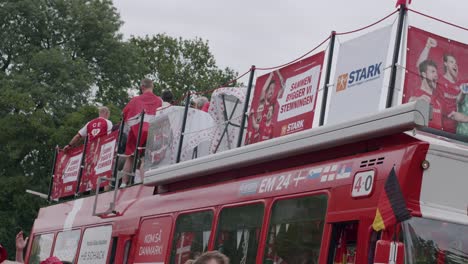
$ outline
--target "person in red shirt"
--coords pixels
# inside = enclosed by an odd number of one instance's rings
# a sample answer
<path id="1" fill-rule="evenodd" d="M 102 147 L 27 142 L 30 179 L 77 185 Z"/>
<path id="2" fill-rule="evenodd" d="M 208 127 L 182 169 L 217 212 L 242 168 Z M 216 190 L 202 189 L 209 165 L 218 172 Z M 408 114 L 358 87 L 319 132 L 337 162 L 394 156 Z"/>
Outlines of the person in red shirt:
<path id="1" fill-rule="evenodd" d="M 462 113 L 458 112 L 457 107 L 457 99 L 460 93 L 459 85 L 458 80 L 458 67 L 457 62 L 454 56 L 449 54 L 444 54 L 444 74 L 442 79 L 440 80 L 439 85 L 438 96 L 443 104 L 445 105 L 445 110 L 442 114 L 443 120 L 442 118 L 444 130 L 452 133 L 456 133 L 457 122 L 463 122 L 466 116 Z"/>
<path id="2" fill-rule="evenodd" d="M 430 60 L 425 60 L 418 65 L 419 74 L 421 79 L 421 84 L 420 89 L 416 89 L 413 93 L 409 100 L 411 102 L 420 99 L 424 100 L 431 104 L 433 111 L 433 116 L 430 122 L 429 121 L 429 126 L 436 129 L 442 129 L 442 106 L 438 99 L 435 95 L 437 87 L 438 80 L 437 65 L 434 61 Z"/>
<path id="3" fill-rule="evenodd" d="M 120 187 L 123 188 L 127 186 L 128 182 L 128 175 L 131 171 L 134 160 L 134 156 L 133 155 L 137 147 L 136 145 L 138 134 L 140 118 L 141 113 L 144 111 L 145 115 L 143 124 L 141 137 L 139 147 L 145 146 L 148 134 L 149 124 L 155 117 L 157 109 L 162 106 L 162 99 L 154 94 L 153 91 L 154 86 L 152 80 L 146 78 L 142 80 L 140 85 L 141 95 L 132 98 L 123 110 L 123 120 L 127 131 L 128 128 L 128 135 L 126 144 L 125 153 L 127 156 L 124 166 L 122 170 L 125 174 L 122 179 L 122 183 Z"/>
<path id="4" fill-rule="evenodd" d="M 465 113 L 458 112 L 457 105 L 457 99 L 460 93 L 460 83 L 458 79 L 458 74 L 459 70 L 457 61 L 454 55 L 446 52 L 443 56 L 444 66 L 444 72 L 443 77 L 439 81 L 438 89 L 436 91 L 436 95 L 442 107 L 441 118 L 442 116 L 442 130 L 452 133 L 456 133 L 457 123 L 460 122 L 468 122 L 468 117 Z M 437 47 L 437 42 L 435 39 L 428 37 L 427 43 L 420 56 L 418 63 L 428 58 L 430 49 Z"/>
<path id="5" fill-rule="evenodd" d="M 78 132 L 72 139 L 69 144 L 64 147 L 65 151 L 74 146 L 83 138 L 87 136 L 89 142 L 100 136 L 110 134 L 113 126 L 111 121 L 108 119 L 110 115 L 110 110 L 106 107 L 99 107 L 99 117 L 92 120 L 88 122 L 85 126 L 81 128 Z"/>
<path id="6" fill-rule="evenodd" d="M 266 115 L 266 120 L 264 124 L 262 136 L 262 141 L 270 139 L 273 137 L 273 125 L 272 120 L 275 108 L 275 104 L 270 104 L 268 108 L 268 111 Z"/>

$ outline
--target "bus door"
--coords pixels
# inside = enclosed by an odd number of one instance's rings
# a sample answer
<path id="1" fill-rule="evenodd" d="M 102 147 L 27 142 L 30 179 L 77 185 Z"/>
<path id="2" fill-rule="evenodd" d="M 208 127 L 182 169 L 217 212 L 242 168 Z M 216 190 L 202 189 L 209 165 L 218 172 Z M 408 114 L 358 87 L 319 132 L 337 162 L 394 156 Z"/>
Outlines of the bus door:
<path id="1" fill-rule="evenodd" d="M 358 222 L 346 222 L 342 223 L 337 223 L 333 224 L 331 241 L 330 246 L 328 264 L 352 264 L 356 263 L 357 240 L 358 234 Z"/>

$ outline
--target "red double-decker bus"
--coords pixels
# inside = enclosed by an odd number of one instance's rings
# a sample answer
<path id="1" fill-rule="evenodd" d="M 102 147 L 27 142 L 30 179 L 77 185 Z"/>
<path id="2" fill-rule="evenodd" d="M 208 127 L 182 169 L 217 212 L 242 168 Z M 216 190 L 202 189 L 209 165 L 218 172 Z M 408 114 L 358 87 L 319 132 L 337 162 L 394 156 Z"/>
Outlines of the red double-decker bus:
<path id="1" fill-rule="evenodd" d="M 232 264 L 245 263 L 291 264 L 310 263 L 468 263 L 468 176 L 468 145 L 425 132 L 429 117 L 429 106 L 419 101 L 387 109 L 375 115 L 336 125 L 322 127 L 173 165 L 147 171 L 143 184 L 41 208 L 32 230 L 32 241 L 27 250 L 26 263 L 36 263 L 50 256 L 75 263 L 160 263 L 182 264 L 206 251 L 219 250 L 228 256 Z M 406 206 L 411 214 L 411 218 L 376 232 L 372 226 L 388 176 L 393 171 L 397 175 Z"/>

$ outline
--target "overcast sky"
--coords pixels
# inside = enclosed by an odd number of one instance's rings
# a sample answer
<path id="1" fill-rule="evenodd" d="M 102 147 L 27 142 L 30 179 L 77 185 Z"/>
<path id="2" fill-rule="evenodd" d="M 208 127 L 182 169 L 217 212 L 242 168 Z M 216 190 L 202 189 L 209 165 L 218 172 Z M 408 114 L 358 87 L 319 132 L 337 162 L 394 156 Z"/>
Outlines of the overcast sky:
<path id="1" fill-rule="evenodd" d="M 287 1 L 279 0 L 113 0 L 124 24 L 121 30 L 126 38 L 132 35 L 141 36 L 163 33 L 176 37 L 190 38 L 199 37 L 209 41 L 209 45 L 219 67 L 230 67 L 242 74 L 253 64 L 259 67 L 275 66 L 291 60 L 305 53 L 326 38 L 332 30 L 343 32 L 353 30 L 374 22 L 395 10 L 395 0 L 293 0 Z M 413 0 L 410 8 L 446 20 L 468 28 L 468 0 Z M 463 42 L 468 44 L 468 36 L 467 32 L 433 22 L 414 13 L 409 13 L 409 23 L 429 31 Z M 397 16 L 395 15 L 373 29 L 395 23 Z M 338 37 L 340 42 L 359 35 L 353 35 Z"/>

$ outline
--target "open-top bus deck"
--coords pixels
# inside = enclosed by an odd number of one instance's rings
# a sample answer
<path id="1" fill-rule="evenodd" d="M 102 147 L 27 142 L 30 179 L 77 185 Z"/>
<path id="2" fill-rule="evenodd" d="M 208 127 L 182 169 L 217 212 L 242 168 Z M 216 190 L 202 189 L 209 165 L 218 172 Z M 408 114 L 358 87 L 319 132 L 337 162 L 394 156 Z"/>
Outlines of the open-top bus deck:
<path id="1" fill-rule="evenodd" d="M 386 250 L 384 241 L 397 246 L 392 249 L 401 264 L 404 250 L 405 263 L 468 263 L 467 176 L 468 148 L 465 144 L 424 132 L 429 119 L 429 106 L 419 101 L 387 109 L 378 114 L 331 126 L 326 126 L 169 166 L 146 172 L 144 184 L 52 205 L 41 209 L 34 224 L 26 258 L 26 263 L 37 263 L 50 255 L 76 263 L 182 263 L 208 250 L 219 250 L 229 257 L 232 264 L 245 263 L 377 263 L 375 251 Z M 413 218 L 378 232 L 371 228 L 388 178 L 392 171 L 396 174 L 407 207 Z M 103 214 L 109 207 L 112 202 L 115 206 L 113 212 Z"/>

